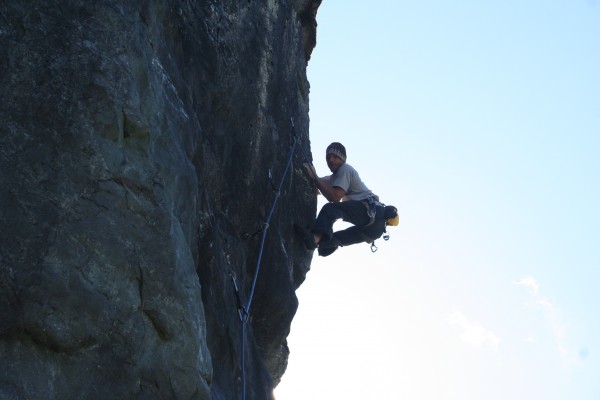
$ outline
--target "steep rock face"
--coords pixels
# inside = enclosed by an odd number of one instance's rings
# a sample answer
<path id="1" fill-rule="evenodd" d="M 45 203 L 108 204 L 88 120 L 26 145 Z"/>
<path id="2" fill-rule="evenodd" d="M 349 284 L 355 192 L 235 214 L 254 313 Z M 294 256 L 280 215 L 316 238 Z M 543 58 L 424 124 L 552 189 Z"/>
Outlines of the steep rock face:
<path id="1" fill-rule="evenodd" d="M 294 294 L 308 270 L 311 257 L 293 235 L 293 223 L 307 224 L 315 214 L 315 199 L 300 169 L 301 153 L 297 151 L 267 231 L 266 244 L 243 341 L 232 276 L 244 303 L 248 298 L 258 258 L 262 232 L 252 235 L 264 224 L 276 196 L 272 188 L 281 179 L 294 140 L 308 152 L 308 86 L 305 67 L 315 40 L 315 16 L 320 0 L 256 1 L 30 1 L 7 0 L 0 7 L 0 171 L 0 399 L 56 398 L 203 399 L 238 399 L 241 392 L 241 356 L 244 351 L 247 399 L 265 399 L 281 376 L 287 363 L 286 337 L 298 303 Z M 295 121 L 295 140 L 290 118 Z"/>

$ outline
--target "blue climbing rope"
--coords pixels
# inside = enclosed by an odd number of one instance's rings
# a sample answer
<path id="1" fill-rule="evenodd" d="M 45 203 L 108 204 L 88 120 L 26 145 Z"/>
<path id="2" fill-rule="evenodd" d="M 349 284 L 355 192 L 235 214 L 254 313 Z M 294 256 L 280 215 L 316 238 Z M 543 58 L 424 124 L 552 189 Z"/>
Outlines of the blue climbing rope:
<path id="1" fill-rule="evenodd" d="M 248 319 L 262 260 L 266 237 L 270 222 L 276 208 L 277 203 L 280 197 L 282 187 L 291 165 L 298 141 L 295 130 L 293 119 L 290 119 L 294 136 L 293 144 L 281 179 L 276 191 L 272 206 L 268 215 L 266 222 L 262 224 L 262 236 L 258 258 L 249 296 L 245 306 L 242 302 L 236 282 L 235 274 L 231 273 L 231 277 L 234 286 L 238 308 L 238 313 L 242 324 L 241 329 L 241 372 L 242 400 L 246 400 L 246 388 L 245 345 L 246 337 L 245 326 Z"/>
<path id="2" fill-rule="evenodd" d="M 263 254 L 264 246 L 266 240 L 266 236 L 269 226 L 270 221 L 275 210 L 281 191 L 284 181 L 290 167 L 297 142 L 296 137 L 294 137 L 294 142 L 286 165 L 285 170 L 277 190 L 275 194 L 275 198 L 272 205 L 271 209 L 266 222 L 264 223 L 262 233 L 262 238 L 260 248 L 259 255 L 255 272 L 250 294 L 245 309 L 248 314 L 253 298 L 256 284 Z"/>

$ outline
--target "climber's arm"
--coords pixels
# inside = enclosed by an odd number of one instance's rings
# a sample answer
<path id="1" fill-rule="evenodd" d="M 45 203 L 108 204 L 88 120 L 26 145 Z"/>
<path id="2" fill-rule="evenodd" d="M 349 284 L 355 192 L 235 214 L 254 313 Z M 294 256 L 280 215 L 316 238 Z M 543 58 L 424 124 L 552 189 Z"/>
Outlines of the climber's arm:
<path id="1" fill-rule="evenodd" d="M 337 186 L 331 186 L 329 176 L 326 177 L 318 178 L 319 185 L 318 186 L 321 193 L 329 202 L 335 203 L 340 201 L 346 195 L 346 191 L 341 188 Z"/>
<path id="2" fill-rule="evenodd" d="M 318 188 L 321 193 L 328 201 L 333 202 L 338 202 L 345 196 L 346 192 L 342 188 L 330 185 L 330 176 L 320 177 L 316 174 L 316 171 L 312 165 L 308 164 L 303 164 L 309 176 L 316 184 Z"/>

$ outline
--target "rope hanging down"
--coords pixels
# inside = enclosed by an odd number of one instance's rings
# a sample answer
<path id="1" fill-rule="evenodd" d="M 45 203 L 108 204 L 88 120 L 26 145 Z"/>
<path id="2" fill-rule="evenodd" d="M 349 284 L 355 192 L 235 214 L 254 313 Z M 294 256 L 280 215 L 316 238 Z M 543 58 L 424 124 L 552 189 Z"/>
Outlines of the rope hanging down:
<path id="1" fill-rule="evenodd" d="M 261 264 L 266 237 L 270 222 L 275 210 L 281 191 L 284 181 L 288 173 L 298 141 L 295 130 L 293 118 L 290 118 L 292 130 L 294 138 L 292 148 L 279 184 L 275 192 L 275 197 L 266 221 L 262 225 L 262 236 L 258 258 L 249 296 L 247 302 L 243 304 L 236 281 L 236 276 L 232 271 L 230 274 L 234 287 L 235 293 L 241 325 L 241 368 L 242 400 L 246 400 L 246 383 L 245 360 L 245 327 L 248 319 Z"/>

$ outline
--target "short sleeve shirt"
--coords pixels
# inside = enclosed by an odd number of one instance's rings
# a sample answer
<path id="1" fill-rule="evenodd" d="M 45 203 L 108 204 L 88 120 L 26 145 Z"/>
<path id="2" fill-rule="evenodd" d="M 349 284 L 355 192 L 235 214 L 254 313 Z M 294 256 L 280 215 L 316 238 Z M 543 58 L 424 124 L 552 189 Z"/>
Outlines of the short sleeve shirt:
<path id="1" fill-rule="evenodd" d="M 370 197 L 374 197 L 378 198 L 362 181 L 357 171 L 353 167 L 346 163 L 343 163 L 335 173 L 331 175 L 330 180 L 331 185 L 335 187 L 339 187 L 345 191 L 347 195 L 341 200 L 345 201 L 350 200 L 364 200 Z"/>

